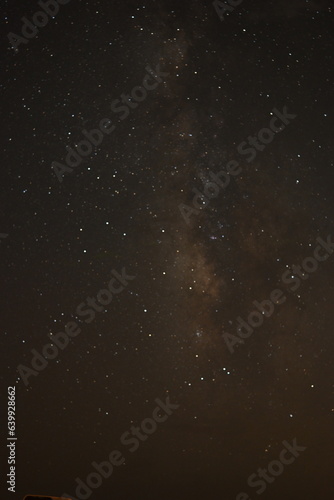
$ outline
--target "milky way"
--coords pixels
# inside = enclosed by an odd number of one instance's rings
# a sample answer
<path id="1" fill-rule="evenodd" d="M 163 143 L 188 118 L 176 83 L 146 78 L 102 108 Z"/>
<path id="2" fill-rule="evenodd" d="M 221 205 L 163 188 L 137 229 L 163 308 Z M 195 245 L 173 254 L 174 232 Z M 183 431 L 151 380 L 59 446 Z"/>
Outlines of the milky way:
<path id="1" fill-rule="evenodd" d="M 334 257 L 330 252 L 313 273 L 302 271 L 297 289 L 291 290 L 297 267 L 312 257 L 319 240 L 334 236 L 332 216 L 333 160 L 330 148 L 332 138 L 333 24 L 330 1 L 242 1 L 221 21 L 212 3 L 164 1 L 115 3 L 101 0 L 93 4 L 68 2 L 40 33 L 14 52 L 9 43 L 5 50 L 3 207 L 0 248 L 4 269 L 2 394 L 7 394 L 7 386 L 17 386 L 18 465 L 16 499 L 28 493 L 61 495 L 65 491 L 76 499 L 76 477 L 85 481 L 94 461 L 105 461 L 112 450 L 121 450 L 126 460 L 88 498 L 230 499 L 245 491 L 244 500 L 258 495 L 247 482 L 250 475 L 279 457 L 285 441 L 295 440 L 307 449 L 266 488 L 263 498 L 312 500 L 331 497 L 332 419 L 333 415 L 332 318 Z M 31 366 L 32 348 L 40 353 L 52 333 L 63 332 L 68 321 L 77 321 L 81 331 L 43 370 L 24 384 L 17 370 L 18 365 Z M 116 128 L 59 182 L 53 162 L 66 163 L 67 147 L 76 148 L 85 135 L 108 116 Z M 179 407 L 133 453 L 125 449 L 120 438 L 125 431 L 151 417 L 157 401 L 168 398 Z M 75 312 L 78 305 L 107 287 L 114 269 L 136 276 L 89 324 Z M 112 110 L 113 103 L 141 85 L 149 67 L 166 75 L 136 106 L 130 97 L 126 119 Z M 230 349 L 226 339 L 238 336 L 238 325 L 245 324 L 258 303 L 269 300 L 274 290 L 280 290 L 286 300 L 274 300 L 270 314 L 256 313 L 262 325 L 243 328 L 249 332 Z M 5 31 L 21 32 L 21 16 L 33 17 L 35 6 L 4 4 Z M 205 201 L 204 194 L 217 174 L 220 180 L 213 196 Z M 273 119 L 288 112 L 290 123 Z"/>

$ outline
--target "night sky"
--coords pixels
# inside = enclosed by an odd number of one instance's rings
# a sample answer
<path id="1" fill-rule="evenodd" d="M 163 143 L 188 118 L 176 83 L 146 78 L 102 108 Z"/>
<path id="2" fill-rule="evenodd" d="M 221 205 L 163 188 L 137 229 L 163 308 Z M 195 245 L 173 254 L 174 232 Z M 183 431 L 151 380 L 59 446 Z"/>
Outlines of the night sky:
<path id="1" fill-rule="evenodd" d="M 35 34 L 15 42 L 7 34 L 22 35 L 23 17 L 30 21 L 41 8 L 37 2 L 4 1 L 1 10 L 2 93 L 2 147 L 0 240 L 2 296 L 1 305 L 1 406 L 6 414 L 8 386 L 16 387 L 16 493 L 7 490 L 8 457 L 6 420 L 4 415 L 1 436 L 1 499 L 21 500 L 25 494 L 68 496 L 76 500 L 255 500 L 313 500 L 333 498 L 333 419 L 334 187 L 332 137 L 334 124 L 333 71 L 334 22 L 330 0 L 234 0 L 227 9 L 204 0 L 92 1 L 70 0 Z M 119 452 L 110 476 L 101 478 L 92 464 L 107 461 L 114 450 Z M 77 492 L 77 477 L 86 485 L 90 474 L 91 488 Z M 299 452 L 287 451 L 284 463 L 282 449 L 297 442 Z M 142 426 L 140 437 L 129 439 L 132 429 Z M 275 471 L 261 479 L 259 470 Z"/>

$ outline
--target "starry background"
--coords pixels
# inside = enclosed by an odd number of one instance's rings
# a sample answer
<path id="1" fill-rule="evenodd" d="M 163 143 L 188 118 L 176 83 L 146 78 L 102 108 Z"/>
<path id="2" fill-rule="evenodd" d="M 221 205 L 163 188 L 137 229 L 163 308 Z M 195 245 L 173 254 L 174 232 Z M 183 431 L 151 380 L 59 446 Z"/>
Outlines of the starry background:
<path id="1" fill-rule="evenodd" d="M 274 288 L 281 288 L 281 276 L 288 266 L 312 255 L 316 238 L 333 234 L 333 157 L 331 151 L 333 123 L 333 20 L 330 1 L 284 0 L 243 2 L 222 22 L 210 1 L 69 1 L 41 31 L 15 54 L 7 39 L 8 31 L 20 33 L 22 15 L 31 18 L 38 8 L 37 2 L 3 2 L 1 37 L 4 72 L 1 87 L 3 109 L 1 189 L 2 210 L 0 232 L 9 236 L 0 238 L 2 288 L 1 355 L 1 406 L 6 407 L 7 386 L 17 384 L 17 493 L 4 492 L 2 498 L 20 499 L 28 493 L 75 496 L 75 477 L 86 478 L 93 469 L 90 462 L 106 460 L 113 449 L 121 449 L 127 461 L 91 495 L 91 499 L 234 499 L 241 490 L 256 498 L 256 491 L 247 486 L 247 477 L 279 456 L 284 439 L 308 447 L 262 495 L 263 499 L 312 500 L 333 495 L 332 471 L 333 455 L 333 336 L 334 264 L 332 256 L 293 294 L 286 291 L 287 299 L 234 354 L 229 353 L 222 334 L 235 333 L 237 316 L 247 317 L 255 300 L 265 300 Z M 19 379 L 17 364 L 29 365 L 32 349 L 41 350 L 50 332 L 58 333 L 74 316 L 77 305 L 107 286 L 112 269 L 123 269 L 136 277 L 89 326 L 81 320 L 82 333 L 26 387 Z M 237 159 L 244 171 L 187 225 L 179 211 L 179 203 L 192 204 L 193 188 L 201 190 L 210 170 L 217 172 L 231 159 Z M 81 129 L 94 129 L 104 117 L 110 117 L 118 127 L 60 184 L 51 167 L 53 160 L 64 163 L 67 145 L 72 146 L 82 139 Z M 284 109 L 298 116 L 251 164 L 236 151 L 239 143 L 268 125 L 273 108 Z M 181 406 L 132 454 L 118 442 L 122 433 L 151 415 L 157 398 L 167 398 Z M 110 103 L 142 82 L 147 64 L 170 73 L 123 122 L 110 110 Z M 0 469 L 7 471 L 4 431 Z"/>

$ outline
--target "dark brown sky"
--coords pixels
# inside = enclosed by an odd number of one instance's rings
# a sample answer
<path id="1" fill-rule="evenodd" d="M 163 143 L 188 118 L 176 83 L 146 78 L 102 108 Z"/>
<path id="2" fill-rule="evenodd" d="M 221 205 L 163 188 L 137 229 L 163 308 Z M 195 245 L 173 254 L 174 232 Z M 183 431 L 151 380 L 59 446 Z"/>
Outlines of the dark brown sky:
<path id="1" fill-rule="evenodd" d="M 1 394 L 4 408 L 8 386 L 17 385 L 17 448 L 16 493 L 8 493 L 4 481 L 2 498 L 21 500 L 26 493 L 61 495 L 64 491 L 76 497 L 76 478 L 84 479 L 93 471 L 92 462 L 103 462 L 114 448 L 122 450 L 126 462 L 89 497 L 94 500 L 139 498 L 164 500 L 235 499 L 240 491 L 257 498 L 256 489 L 246 484 L 249 476 L 279 457 L 284 441 L 296 441 L 307 449 L 262 494 L 263 500 L 330 498 L 332 493 L 333 344 L 332 321 L 334 254 L 293 291 L 282 280 L 283 273 L 312 256 L 318 239 L 334 235 L 333 219 L 332 90 L 333 22 L 330 3 L 309 1 L 243 2 L 221 22 L 211 2 L 152 1 L 148 3 L 99 1 L 91 3 L 71 1 L 16 54 L 9 47 L 7 32 L 20 33 L 22 15 L 30 19 L 39 7 L 32 3 L 3 4 L 2 33 L 5 72 L 2 85 L 4 128 L 1 232 L 9 235 L 0 242 L 3 293 Z M 82 331 L 39 375 L 30 375 L 28 387 L 19 378 L 17 365 L 31 366 L 32 348 L 41 353 L 50 333 L 61 332 L 68 321 L 77 321 Z M 83 139 L 82 130 L 94 130 L 103 118 L 111 118 L 117 129 L 59 183 L 51 162 L 65 162 L 66 150 Z M 247 319 L 256 301 L 263 302 L 279 287 L 287 298 L 232 354 L 223 339 L 226 333 L 236 335 L 237 318 Z M 158 397 L 165 402 L 167 396 L 180 407 L 132 454 L 119 440 L 123 433 L 152 415 Z M 193 208 L 194 189 L 202 192 L 211 172 L 219 173 L 233 159 L 243 170 L 208 205 L 192 215 L 190 225 L 181 217 L 180 203 Z M 77 306 L 107 287 L 114 271 L 123 269 L 136 278 L 89 324 L 76 314 Z M 170 74 L 122 121 L 111 109 L 111 103 L 142 83 L 147 65 Z M 297 117 L 249 162 L 237 147 L 269 125 L 273 111 L 285 108 Z M 1 464 L 6 471 L 6 434 L 2 433 Z"/>

